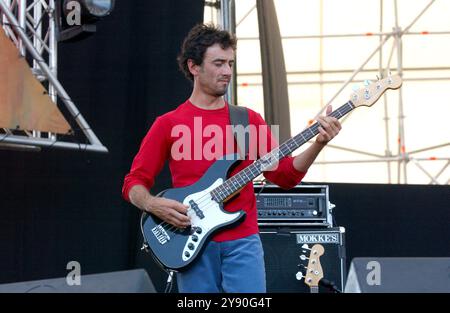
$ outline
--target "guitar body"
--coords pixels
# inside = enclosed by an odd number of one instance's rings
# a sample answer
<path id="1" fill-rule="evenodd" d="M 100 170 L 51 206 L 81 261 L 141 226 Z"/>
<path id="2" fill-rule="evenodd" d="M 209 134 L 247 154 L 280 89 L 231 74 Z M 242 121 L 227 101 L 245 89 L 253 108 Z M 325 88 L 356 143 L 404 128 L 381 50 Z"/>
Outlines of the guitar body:
<path id="1" fill-rule="evenodd" d="M 180 271 L 187 268 L 198 256 L 214 233 L 225 228 L 235 226 L 244 220 L 246 214 L 242 210 L 235 212 L 227 212 L 223 210 L 223 204 L 213 200 L 210 192 L 225 181 L 230 170 L 238 161 L 238 155 L 228 155 L 212 164 L 205 174 L 195 184 L 185 187 L 168 189 L 162 192 L 158 196 L 178 201 L 189 206 L 188 215 L 191 219 L 191 226 L 183 230 L 167 223 L 152 214 L 144 213 L 141 219 L 141 228 L 144 238 L 154 257 L 164 268 Z"/>

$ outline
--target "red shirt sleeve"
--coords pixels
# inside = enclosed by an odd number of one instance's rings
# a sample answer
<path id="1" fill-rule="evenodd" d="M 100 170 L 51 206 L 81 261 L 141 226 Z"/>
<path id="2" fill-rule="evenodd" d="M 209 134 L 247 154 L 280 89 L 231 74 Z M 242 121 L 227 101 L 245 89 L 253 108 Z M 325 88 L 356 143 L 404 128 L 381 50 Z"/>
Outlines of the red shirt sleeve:
<path id="1" fill-rule="evenodd" d="M 129 190 L 135 185 L 142 185 L 149 189 L 154 185 L 155 178 L 161 170 L 170 153 L 171 144 L 170 139 L 170 133 L 166 130 L 170 128 L 167 124 L 167 120 L 164 121 L 160 116 L 154 122 L 142 142 L 139 151 L 136 155 L 132 163 L 130 171 L 125 177 L 122 189 L 122 195 L 125 200 L 129 201 Z"/>
<path id="2" fill-rule="evenodd" d="M 289 189 L 295 187 L 307 173 L 296 170 L 293 165 L 293 156 L 286 156 L 280 160 L 277 167 L 273 170 L 263 172 L 264 177 L 284 189 Z M 260 114 L 255 112 L 256 123 L 255 124 L 258 128 L 258 157 L 262 156 L 278 146 L 280 145 L 277 140 L 273 135 L 270 129 Z"/>

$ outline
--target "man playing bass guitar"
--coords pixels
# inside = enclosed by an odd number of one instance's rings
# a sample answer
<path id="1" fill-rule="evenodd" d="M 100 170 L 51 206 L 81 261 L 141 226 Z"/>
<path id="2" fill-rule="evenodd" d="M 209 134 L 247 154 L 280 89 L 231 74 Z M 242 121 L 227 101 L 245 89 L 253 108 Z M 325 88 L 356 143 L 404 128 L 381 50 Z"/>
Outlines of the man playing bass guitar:
<path id="1" fill-rule="evenodd" d="M 186 262 L 190 262 L 191 255 L 189 251 L 194 251 L 194 244 L 203 240 L 200 226 L 189 230 L 193 223 L 193 211 L 201 220 L 208 212 L 201 211 L 201 200 L 197 203 L 192 200 L 183 202 L 153 195 L 148 191 L 154 184 L 155 178 L 167 160 L 171 171 L 173 187 L 178 188 L 189 186 L 200 180 L 214 162 L 230 152 L 237 153 L 237 146 L 230 128 L 229 104 L 223 98 L 231 79 L 236 47 L 236 38 L 228 32 L 209 25 L 197 25 L 190 30 L 182 45 L 178 60 L 180 68 L 193 83 L 192 96 L 174 110 L 156 118 L 141 144 L 139 151 L 133 161 L 130 172 L 125 177 L 122 192 L 125 199 L 148 214 L 160 220 L 161 224 L 150 229 L 159 241 L 158 245 L 162 247 L 168 246 L 167 242 L 186 234 L 191 241 L 181 253 Z M 266 291 L 264 256 L 258 229 L 256 203 L 253 186 L 250 181 L 224 202 L 224 211 L 229 212 L 243 211 L 244 219 L 236 226 L 215 231 L 205 243 L 203 249 L 189 267 L 178 271 L 177 280 L 179 292 L 241 292 L 249 293 Z M 298 184 L 325 145 L 339 133 L 341 126 L 336 117 L 320 116 L 316 119 L 321 126 L 315 141 L 303 152 L 295 157 L 285 156 L 273 167 L 263 171 L 265 178 L 287 190 Z M 279 145 L 259 113 L 247 109 L 250 132 L 249 154 L 229 174 L 230 178 Z M 176 230 L 169 235 L 163 226 Z M 260 142 L 268 143 L 261 147 Z M 332 112 L 329 106 L 327 114 Z"/>

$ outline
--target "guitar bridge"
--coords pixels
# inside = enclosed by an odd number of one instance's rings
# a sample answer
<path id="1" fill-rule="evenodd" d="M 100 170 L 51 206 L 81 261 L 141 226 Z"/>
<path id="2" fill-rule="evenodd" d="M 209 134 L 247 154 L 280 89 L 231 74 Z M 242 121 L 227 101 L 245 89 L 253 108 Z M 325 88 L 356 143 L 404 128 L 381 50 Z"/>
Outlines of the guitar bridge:
<path id="1" fill-rule="evenodd" d="M 165 230 L 161 225 L 156 225 L 152 230 L 152 232 L 160 244 L 162 244 L 162 245 L 166 243 L 170 240 L 170 237 Z"/>

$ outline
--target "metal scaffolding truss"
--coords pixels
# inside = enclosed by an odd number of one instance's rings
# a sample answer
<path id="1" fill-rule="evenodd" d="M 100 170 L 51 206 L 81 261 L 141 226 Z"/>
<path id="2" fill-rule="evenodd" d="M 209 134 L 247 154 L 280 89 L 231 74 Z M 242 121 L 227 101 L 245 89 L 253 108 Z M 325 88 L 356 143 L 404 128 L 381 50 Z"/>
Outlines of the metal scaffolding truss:
<path id="1" fill-rule="evenodd" d="M 69 136 L 37 131 L 22 131 L 0 128 L 0 146 L 8 148 L 39 150 L 43 147 L 48 147 L 88 151 L 101 152 L 108 152 L 107 148 L 102 144 L 81 114 L 57 78 L 57 14 L 54 0 L 0 0 L 0 21 L 6 34 L 20 51 L 21 56 L 27 59 L 34 75 L 44 86 L 53 102 L 57 105 L 59 99 L 63 104 L 84 135 L 88 143 L 81 143 L 71 135 L 73 141 L 64 141 L 63 138 L 68 139 Z"/>
<path id="2" fill-rule="evenodd" d="M 397 0 L 393 1 L 395 17 L 395 24 L 390 32 L 382 32 L 383 10 L 383 0 L 380 0 L 380 31 L 375 33 L 331 34 L 326 35 L 294 36 L 286 36 L 281 38 L 297 40 L 312 38 L 350 37 L 379 36 L 379 44 L 356 69 L 346 69 L 329 71 L 323 70 L 299 72 L 289 72 L 286 74 L 319 74 L 320 79 L 313 81 L 292 81 L 288 84 L 317 84 L 322 85 L 332 83 L 343 83 L 339 89 L 323 107 L 319 115 L 327 105 L 333 102 L 350 83 L 359 81 L 354 78 L 361 72 L 377 72 L 380 77 L 389 75 L 391 62 L 395 51 L 397 58 L 397 65 L 395 70 L 402 78 L 404 71 L 449 70 L 449 67 L 425 67 L 403 68 L 403 59 L 402 40 L 403 36 L 425 35 L 449 35 L 450 31 L 422 32 L 413 32 L 409 30 L 433 4 L 436 0 L 430 0 L 427 4 L 406 27 L 402 28 L 399 24 Z M 450 165 L 450 157 L 437 158 L 433 157 L 429 158 L 414 157 L 418 153 L 450 146 L 450 142 L 448 142 L 411 151 L 407 151 L 405 147 L 404 108 L 403 104 L 402 89 L 399 89 L 397 122 L 398 126 L 398 144 L 393 153 L 390 143 L 391 131 L 389 127 L 389 115 L 386 95 L 384 95 L 384 124 L 386 137 L 385 142 L 385 155 L 328 144 L 328 148 L 337 149 L 366 156 L 369 159 L 355 159 L 335 161 L 316 161 L 315 164 L 340 164 L 385 162 L 387 169 L 388 183 L 392 183 L 391 166 L 393 162 L 397 163 L 397 178 L 396 183 L 408 183 L 407 166 L 410 163 L 414 165 L 430 179 L 429 184 L 439 184 L 438 180 Z M 217 19 L 219 23 L 225 21 L 234 21 L 228 17 L 234 15 L 226 11 L 233 7 L 234 0 L 220 0 L 221 6 L 218 10 Z M 447 161 L 438 172 L 434 175 L 424 168 L 422 163 L 431 161 Z M 337 80 L 323 80 L 322 75 L 327 73 L 340 74 L 350 74 L 345 82 Z M 233 30 L 256 9 L 256 5 L 248 10 L 239 21 L 232 25 L 224 24 L 228 30 Z M 450 77 L 419 77 L 403 79 L 407 81 L 442 80 L 450 80 Z M 382 66 L 385 61 L 382 50 L 389 42 L 393 42 L 387 60 L 387 66 Z M 379 67 L 370 69 L 363 68 L 378 54 L 379 58 Z M 246 40 L 259 40 L 259 37 L 238 37 L 239 41 Z M 237 73 L 238 76 L 253 76 L 262 74 L 261 73 Z M 259 83 L 249 83 L 245 85 L 262 85 Z M 450 179 L 445 183 L 450 184 Z"/>

